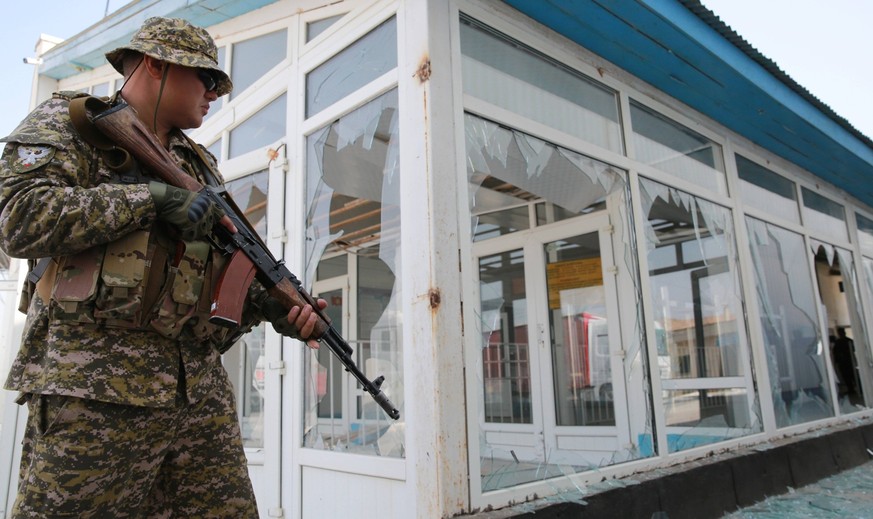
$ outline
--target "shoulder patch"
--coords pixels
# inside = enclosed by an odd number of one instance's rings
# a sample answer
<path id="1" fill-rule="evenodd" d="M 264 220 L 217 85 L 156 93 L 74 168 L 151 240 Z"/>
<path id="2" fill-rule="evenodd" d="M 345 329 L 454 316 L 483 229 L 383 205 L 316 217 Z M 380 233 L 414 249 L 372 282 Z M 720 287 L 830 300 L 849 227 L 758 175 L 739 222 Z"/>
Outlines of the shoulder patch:
<path id="1" fill-rule="evenodd" d="M 12 160 L 11 169 L 16 173 L 23 173 L 31 171 L 40 167 L 48 163 L 54 155 L 56 150 L 54 147 L 38 145 L 29 145 L 19 144 L 14 154 L 11 158 Z"/>

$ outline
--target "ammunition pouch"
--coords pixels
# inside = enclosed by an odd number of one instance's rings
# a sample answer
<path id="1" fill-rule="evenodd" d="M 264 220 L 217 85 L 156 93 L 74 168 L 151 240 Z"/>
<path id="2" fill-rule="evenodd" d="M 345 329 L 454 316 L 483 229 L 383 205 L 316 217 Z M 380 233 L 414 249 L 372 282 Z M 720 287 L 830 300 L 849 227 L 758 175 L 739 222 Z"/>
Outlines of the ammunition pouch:
<path id="1" fill-rule="evenodd" d="M 75 255 L 59 258 L 53 282 L 44 277 L 39 284 L 52 283 L 48 298 L 50 318 L 53 322 L 67 322 L 107 327 L 154 331 L 170 339 L 186 338 L 217 343 L 222 342 L 228 331 L 208 322 L 216 263 L 221 264 L 224 258 L 205 242 L 168 241 L 163 233 L 139 230 L 109 244 L 90 248 Z"/>

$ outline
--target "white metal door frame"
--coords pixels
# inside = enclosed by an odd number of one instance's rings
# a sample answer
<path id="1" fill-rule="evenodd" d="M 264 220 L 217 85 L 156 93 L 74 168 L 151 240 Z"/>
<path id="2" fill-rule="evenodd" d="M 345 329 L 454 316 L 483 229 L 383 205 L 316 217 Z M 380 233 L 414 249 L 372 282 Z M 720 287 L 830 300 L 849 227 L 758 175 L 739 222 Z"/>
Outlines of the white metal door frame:
<path id="1" fill-rule="evenodd" d="M 530 357 L 532 424 L 493 424 L 480 422 L 483 432 L 509 432 L 517 434 L 530 434 L 542 440 L 539 446 L 520 446 L 516 454 L 533 456 L 542 448 L 548 453 L 557 453 L 557 439 L 559 434 L 566 433 L 582 437 L 615 436 L 618 445 L 627 445 L 631 440 L 626 408 L 626 394 L 620 326 L 617 287 L 613 274 L 614 270 L 613 249 L 611 241 L 609 216 L 604 211 L 472 244 L 474 261 L 487 256 L 513 250 L 522 250 L 524 256 L 525 288 L 528 301 L 535 301 L 527 306 L 528 332 Z M 616 425 L 612 427 L 557 426 L 554 404 L 549 397 L 553 383 L 551 358 L 548 309 L 544 302 L 548 301 L 548 290 L 545 277 L 545 261 L 543 245 L 564 238 L 598 232 L 608 312 L 610 316 L 608 327 L 613 381 Z"/>

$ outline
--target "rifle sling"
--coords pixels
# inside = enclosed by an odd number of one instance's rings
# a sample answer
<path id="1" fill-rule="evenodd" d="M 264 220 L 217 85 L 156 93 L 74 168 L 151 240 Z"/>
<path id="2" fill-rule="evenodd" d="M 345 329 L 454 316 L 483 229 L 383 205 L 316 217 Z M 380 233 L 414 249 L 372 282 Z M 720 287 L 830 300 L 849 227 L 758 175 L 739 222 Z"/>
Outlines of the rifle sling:
<path id="1" fill-rule="evenodd" d="M 87 95 L 71 99 L 69 106 L 69 113 L 73 126 L 81 137 L 89 144 L 100 150 L 103 155 L 105 164 L 112 170 L 119 174 L 122 183 L 140 183 L 142 180 L 135 162 L 127 151 L 117 146 L 96 127 L 88 116 L 87 104 L 98 102 L 102 104 L 107 104 L 104 100 L 93 96 Z"/>

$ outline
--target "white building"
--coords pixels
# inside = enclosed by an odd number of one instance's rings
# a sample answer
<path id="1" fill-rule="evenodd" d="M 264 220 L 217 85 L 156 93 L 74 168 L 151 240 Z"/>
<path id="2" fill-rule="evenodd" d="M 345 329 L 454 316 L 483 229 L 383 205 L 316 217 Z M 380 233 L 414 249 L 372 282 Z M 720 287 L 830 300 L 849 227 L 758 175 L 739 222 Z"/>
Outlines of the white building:
<path id="1" fill-rule="evenodd" d="M 328 300 L 334 325 L 353 346 L 357 363 L 370 378 L 385 375 L 384 390 L 400 409 L 400 420 L 389 419 L 322 348 L 317 354 L 262 327 L 227 354 L 224 362 L 235 379 L 250 467 L 263 517 L 343 517 L 362 512 L 384 518 L 440 518 L 517 503 L 782 437 L 870 418 L 873 404 L 873 349 L 873 143 L 752 49 L 695 0 L 582 1 L 566 0 L 136 0 L 67 41 L 41 40 L 31 105 L 61 89 L 110 95 L 121 78 L 103 59 L 151 15 L 183 17 L 211 31 L 236 91 L 215 103 L 204 125 L 190 134 L 217 155 L 234 196 L 273 249 L 313 292 Z M 24 414 L 7 393 L 0 447 L 0 506 L 11 507 Z M 17 346 L 24 317 L 15 311 L 22 266 L 13 259 L 0 286 L 4 374 Z M 834 362 L 827 339 L 843 326 L 854 340 L 854 394 Z"/>

